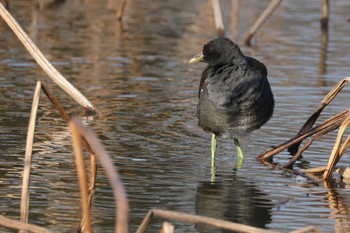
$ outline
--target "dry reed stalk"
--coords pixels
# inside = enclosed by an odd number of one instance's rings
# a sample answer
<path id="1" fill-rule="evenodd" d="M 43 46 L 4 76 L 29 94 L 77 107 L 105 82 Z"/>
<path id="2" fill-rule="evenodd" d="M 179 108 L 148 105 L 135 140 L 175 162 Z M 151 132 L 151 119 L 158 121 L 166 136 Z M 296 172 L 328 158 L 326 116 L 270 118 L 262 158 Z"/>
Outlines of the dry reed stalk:
<path id="1" fill-rule="evenodd" d="M 91 206 L 93 195 L 95 191 L 96 177 L 97 173 L 97 169 L 96 158 L 95 154 L 90 153 L 90 174 L 89 197 L 89 205 Z"/>
<path id="2" fill-rule="evenodd" d="M 347 139 L 345 141 L 339 151 L 339 154 L 342 154 L 340 155 L 344 154 L 345 150 L 346 150 L 350 143 L 350 135 L 348 135 Z"/>
<path id="3" fill-rule="evenodd" d="M 329 11 L 329 0 L 321 0 L 321 20 L 320 18 L 321 24 L 321 28 L 323 29 L 327 29 L 328 27 Z"/>
<path id="4" fill-rule="evenodd" d="M 146 230 L 152 219 L 153 215 L 153 209 L 151 209 L 147 214 L 139 226 L 136 232 L 137 233 L 144 233 Z"/>
<path id="5" fill-rule="evenodd" d="M 144 233 L 147 228 L 151 219 L 154 215 L 160 217 L 171 220 L 179 221 L 188 223 L 197 224 L 202 224 L 233 231 L 252 233 L 272 233 L 276 231 L 262 229 L 241 224 L 231 222 L 223 220 L 216 219 L 208 217 L 194 215 L 165 210 L 155 209 L 151 209 L 146 216 L 136 232 L 137 233 Z"/>
<path id="6" fill-rule="evenodd" d="M 350 124 L 350 113 L 348 113 L 345 119 L 339 129 L 337 137 L 332 151 L 328 162 L 326 171 L 324 172 L 323 177 L 327 181 L 331 176 L 333 169 L 343 154 L 349 143 L 350 138 L 349 140 L 350 134 L 348 137 L 342 147 L 341 146 L 341 142 L 346 129 Z"/>
<path id="7" fill-rule="evenodd" d="M 86 111 L 90 113 L 95 111 L 93 106 L 79 90 L 78 90 L 60 74 L 58 70 L 51 64 L 45 56 L 38 48 L 29 37 L 17 22 L 12 16 L 4 7 L 0 2 L 0 14 L 22 43 L 35 60 L 54 82 L 59 86 L 78 103 L 84 107 Z"/>
<path id="8" fill-rule="evenodd" d="M 69 122 L 71 118 L 68 114 L 63 108 L 57 98 L 51 94 L 47 88 L 43 85 L 42 84 L 42 88 L 44 92 L 56 109 L 60 114 L 63 119 L 68 123 Z M 89 154 L 94 154 L 93 150 L 91 149 L 89 145 L 85 140 L 83 137 L 83 142 L 82 140 L 83 146 L 91 153 Z"/>
<path id="9" fill-rule="evenodd" d="M 29 187 L 30 179 L 31 161 L 34 138 L 36 119 L 39 102 L 40 97 L 41 83 L 39 80 L 36 85 L 35 91 L 34 93 L 31 111 L 29 122 L 27 137 L 26 144 L 26 148 L 24 162 L 23 178 L 22 182 L 21 205 L 20 218 L 21 222 L 27 223 L 28 221 L 29 198 Z M 22 230 L 19 232 L 23 233 L 27 232 L 26 230 Z"/>
<path id="10" fill-rule="evenodd" d="M 348 109 L 332 117 L 325 121 L 321 124 L 315 127 L 311 128 L 314 124 L 323 110 L 339 93 L 346 84 L 350 81 L 350 77 L 346 77 L 336 84 L 327 94 L 323 99 L 320 104 L 318 108 L 308 119 L 301 128 L 295 137 L 282 144 L 277 147 L 262 154 L 258 156 L 258 160 L 265 160 L 270 159 L 276 154 L 287 148 L 289 152 L 293 154 L 297 153 L 299 149 L 299 146 L 303 140 L 312 135 L 318 133 L 320 133 L 314 137 L 318 137 L 322 136 L 320 132 L 328 133 L 331 130 L 338 128 L 343 122 L 350 109 Z M 291 161 L 285 166 L 289 166 L 293 163 Z M 292 160 L 296 160 L 294 157 Z"/>
<path id="11" fill-rule="evenodd" d="M 294 163 L 299 159 L 304 151 L 309 148 L 309 147 L 313 142 L 313 141 L 318 139 L 329 132 L 333 131 L 334 130 L 339 127 L 339 126 L 340 121 L 338 124 L 334 124 L 320 131 L 313 136 L 297 151 L 289 161 L 288 163 L 283 166 L 283 167 L 287 168 L 291 168 Z"/>
<path id="12" fill-rule="evenodd" d="M 63 119 L 68 123 L 71 118 L 68 114 L 63 108 L 57 98 L 54 98 L 56 97 L 52 95 L 44 85 L 42 85 L 42 90 L 43 90 L 45 94 L 48 98 L 55 108 L 60 114 Z"/>
<path id="13" fill-rule="evenodd" d="M 259 155 L 258 158 L 260 160 L 268 160 L 278 153 L 291 146 L 302 141 L 308 137 L 312 135 L 322 131 L 330 127 L 339 127 L 344 119 L 345 115 L 350 111 L 348 110 L 344 110 L 346 111 L 341 112 L 327 120 L 321 124 L 310 129 L 304 133 L 296 136 L 293 138 L 283 143 L 278 146 Z"/>
<path id="14" fill-rule="evenodd" d="M 238 29 L 239 15 L 239 11 L 240 9 L 239 4 L 239 0 L 232 0 L 232 4 L 231 19 L 231 26 L 232 40 L 235 41 L 237 40 Z"/>
<path id="15" fill-rule="evenodd" d="M 36 233 L 52 233 L 52 232 L 42 227 L 37 226 L 32 224 L 24 223 L 20 221 L 9 218 L 2 215 L 0 215 L 0 225 L 10 228 L 15 229 L 21 230 L 25 230 Z"/>
<path id="16" fill-rule="evenodd" d="M 125 8 L 127 1 L 128 0 L 119 0 L 119 4 L 117 8 L 116 16 L 119 21 L 123 20 L 122 19 L 122 18 Z"/>
<path id="17" fill-rule="evenodd" d="M 80 133 L 78 133 L 78 129 L 70 124 L 70 129 L 72 133 L 72 141 L 76 164 L 78 175 L 81 194 L 81 199 L 83 216 L 82 227 L 82 232 L 92 233 L 91 222 L 91 218 L 89 200 L 89 194 L 87 180 L 85 172 L 84 157 L 83 159 L 82 145 Z"/>
<path id="18" fill-rule="evenodd" d="M 117 170 L 114 166 L 112 160 L 105 150 L 103 146 L 99 141 L 95 134 L 90 130 L 84 126 L 82 122 L 78 118 L 74 118 L 69 122 L 69 126 L 71 129 L 75 128 L 76 132 L 83 137 L 90 146 L 95 153 L 105 171 L 108 178 L 112 187 L 113 192 L 115 200 L 116 208 L 116 228 L 115 232 L 122 233 L 128 232 L 128 212 L 129 208 L 125 189 L 118 174 Z"/>
<path id="19" fill-rule="evenodd" d="M 90 153 L 90 181 L 88 191 L 88 205 L 91 210 L 91 208 L 92 202 L 95 191 L 96 177 L 97 173 L 97 169 L 96 158 L 94 154 Z M 83 218 L 80 225 L 82 230 L 84 228 L 85 220 L 84 218 Z"/>
<path id="20" fill-rule="evenodd" d="M 350 77 L 346 77 L 336 84 L 327 94 L 323 99 L 320 104 L 318 108 L 308 119 L 301 128 L 297 134 L 298 135 L 300 135 L 304 133 L 310 129 L 314 124 L 323 110 L 338 94 L 346 84 L 350 81 Z M 301 142 L 293 145 L 288 148 L 288 151 L 293 154 L 296 153 Z"/>
<path id="21" fill-rule="evenodd" d="M 214 13 L 215 26 L 219 37 L 224 37 L 225 35 L 224 27 L 223 22 L 221 11 L 221 9 L 219 0 L 212 0 L 213 13 Z"/>
<path id="22" fill-rule="evenodd" d="M 81 138 L 83 146 L 89 151 L 91 160 L 90 163 L 90 182 L 88 190 L 88 206 L 91 207 L 93 197 L 95 189 L 96 177 L 97 171 L 96 158 L 94 152 L 86 141 L 85 138 Z M 56 97 L 52 95 L 44 85 L 42 85 L 42 89 L 53 105 L 60 114 L 63 119 L 68 123 L 69 122 L 71 118 L 62 107 L 60 103 Z M 81 223 L 81 227 L 83 228 L 85 223 L 85 217 L 83 216 Z"/>
<path id="23" fill-rule="evenodd" d="M 325 166 L 321 166 L 323 167 L 318 167 L 305 169 L 301 169 L 301 172 L 308 173 L 319 173 L 323 172 L 328 168 Z"/>
<path id="24" fill-rule="evenodd" d="M 94 191 L 96 179 L 96 171 L 97 173 L 96 160 L 95 155 L 93 151 L 87 143 L 84 138 L 83 138 L 82 142 L 84 147 L 89 151 L 91 158 L 91 167 L 89 193 L 89 202 L 91 203 Z M 43 84 L 42 88 L 44 92 L 64 120 L 68 123 L 71 118 L 67 113 L 62 107 L 60 103 L 48 90 Z"/>
<path id="25" fill-rule="evenodd" d="M 255 22 L 249 31 L 244 40 L 244 44 L 248 46 L 251 46 L 251 40 L 255 34 L 256 32 L 268 18 L 278 6 L 281 2 L 283 0 L 271 0 L 271 1 L 267 7 L 264 11 Z"/>

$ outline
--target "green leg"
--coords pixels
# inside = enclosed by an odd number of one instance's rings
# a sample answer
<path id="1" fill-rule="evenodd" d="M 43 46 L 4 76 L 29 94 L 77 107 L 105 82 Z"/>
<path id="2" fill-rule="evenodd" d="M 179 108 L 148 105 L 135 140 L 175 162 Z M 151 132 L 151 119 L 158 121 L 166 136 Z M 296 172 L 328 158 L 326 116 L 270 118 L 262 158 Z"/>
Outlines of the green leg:
<path id="1" fill-rule="evenodd" d="M 215 159 L 217 144 L 216 135 L 214 134 L 212 134 L 211 145 L 211 171 L 212 179 L 215 179 L 216 168 L 215 163 Z"/>
<path id="2" fill-rule="evenodd" d="M 238 153 L 238 158 L 242 160 L 243 158 L 244 160 L 244 156 L 239 142 L 237 138 L 234 138 L 234 142 L 236 147 L 237 155 Z"/>
<path id="3" fill-rule="evenodd" d="M 236 147 L 237 155 L 238 153 L 238 159 L 236 163 L 236 169 L 240 169 L 242 165 L 244 160 L 244 156 L 239 142 L 237 138 L 234 138 L 234 142 Z"/>

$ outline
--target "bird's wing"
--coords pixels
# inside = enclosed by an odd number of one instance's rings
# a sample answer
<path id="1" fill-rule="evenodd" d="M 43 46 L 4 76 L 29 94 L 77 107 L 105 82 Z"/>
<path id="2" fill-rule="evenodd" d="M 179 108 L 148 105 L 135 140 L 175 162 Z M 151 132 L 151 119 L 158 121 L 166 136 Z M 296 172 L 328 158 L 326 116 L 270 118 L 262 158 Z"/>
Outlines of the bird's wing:
<path id="1" fill-rule="evenodd" d="M 257 90 L 265 86 L 267 70 L 264 64 L 252 59 L 248 61 L 254 65 L 254 70 L 248 67 L 230 66 L 221 70 L 217 70 L 209 75 L 209 77 L 205 83 L 208 91 L 208 100 L 219 110 L 230 111 L 231 112 L 239 111 L 243 108 L 249 108 L 249 106 L 244 106 L 254 103 L 253 99 L 259 98 Z"/>
<path id="2" fill-rule="evenodd" d="M 245 85 L 241 76 L 244 76 L 244 71 L 239 67 L 229 66 L 226 67 L 222 67 L 219 69 L 212 69 L 208 71 L 208 77 L 204 83 L 205 87 L 207 90 L 208 99 L 216 108 L 221 109 L 226 109 L 229 104 L 231 108 L 235 108 L 235 106 L 239 100 L 239 96 L 241 95 L 244 90 L 240 86 Z"/>
<path id="3" fill-rule="evenodd" d="M 204 87 L 206 79 L 208 78 L 210 67 L 208 64 L 207 67 L 203 70 L 200 81 L 198 93 L 198 99 L 200 96 L 200 94 Z"/>
<path id="4" fill-rule="evenodd" d="M 246 57 L 247 64 L 250 69 L 254 69 L 255 70 L 259 73 L 261 73 L 263 76 L 267 76 L 268 74 L 267 69 L 265 65 L 254 58 L 246 56 L 245 59 Z"/>

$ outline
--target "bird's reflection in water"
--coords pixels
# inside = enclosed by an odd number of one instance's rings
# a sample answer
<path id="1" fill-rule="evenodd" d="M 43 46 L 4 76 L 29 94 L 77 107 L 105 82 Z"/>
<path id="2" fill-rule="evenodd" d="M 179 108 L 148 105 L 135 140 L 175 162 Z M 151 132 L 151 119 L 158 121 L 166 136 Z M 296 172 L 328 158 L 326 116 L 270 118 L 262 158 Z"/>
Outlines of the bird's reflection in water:
<path id="1" fill-rule="evenodd" d="M 207 181 L 199 183 L 198 185 L 196 197 L 196 214 L 199 215 L 220 219 L 262 228 L 266 228 L 266 225 L 271 222 L 271 210 L 273 205 L 265 193 L 263 193 L 255 184 L 233 177 L 223 179 L 218 179 L 214 182 Z M 205 225 L 197 225 L 196 228 L 199 232 L 220 232 L 221 231 L 207 226 Z M 223 232 L 232 232 L 230 231 L 221 230 Z"/>

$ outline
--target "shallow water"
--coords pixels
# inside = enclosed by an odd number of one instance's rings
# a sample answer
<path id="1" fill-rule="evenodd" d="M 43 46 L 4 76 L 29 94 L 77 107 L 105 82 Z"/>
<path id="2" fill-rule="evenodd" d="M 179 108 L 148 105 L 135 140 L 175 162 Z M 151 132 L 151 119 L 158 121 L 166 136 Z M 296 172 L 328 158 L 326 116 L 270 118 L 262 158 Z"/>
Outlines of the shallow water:
<path id="1" fill-rule="evenodd" d="M 118 169 L 126 187 L 130 204 L 130 231 L 134 232 L 150 208 L 158 208 L 208 216 L 285 232 L 313 224 L 325 232 L 343 232 L 349 229 L 348 201 L 350 194 L 347 184 L 336 177 L 330 189 L 321 183 L 266 166 L 255 159 L 266 147 L 280 144 L 294 135 L 330 89 L 340 80 L 349 74 L 348 62 L 350 58 L 349 39 L 348 2 L 344 0 L 331 2 L 328 42 L 322 41 L 319 20 L 319 1 L 284 1 L 255 37 L 251 48 L 242 46 L 243 53 L 256 57 L 267 65 L 276 103 L 274 116 L 264 127 L 241 141 L 246 158 L 240 170 L 235 169 L 236 155 L 232 141 L 219 141 L 217 161 L 217 175 L 214 183 L 210 179 L 210 136 L 197 126 L 196 116 L 197 90 L 203 64 L 189 65 L 188 60 L 200 51 L 203 44 L 215 36 L 211 5 L 210 1 L 151 1 L 128 1 L 122 25 L 115 20 L 115 2 L 106 0 L 93 2 L 74 0 L 47 6 L 41 12 L 32 7 L 32 1 L 19 0 L 12 3 L 12 13 L 59 71 L 87 96 L 101 113 L 98 119 L 84 119 L 85 123 L 98 134 Z M 36 80 L 42 80 L 63 103 L 65 108 L 73 115 L 79 115 L 83 110 L 52 83 L 32 59 L 2 20 L 0 26 L 0 127 L 0 214 L 16 218 L 19 214 L 21 177 L 28 119 Z M 29 221 L 55 231 L 71 232 L 78 227 L 80 216 L 79 192 L 68 128 L 43 94 L 41 100 L 34 148 Z M 268 2 L 253 0 L 240 2 L 237 9 L 228 1 L 221 1 L 227 36 L 235 39 L 240 45 L 249 27 Z M 113 196 L 106 177 L 100 168 L 97 179 L 97 187 L 92 209 L 95 232 L 113 232 L 114 226 Z M 335 132 L 313 144 L 296 165 L 296 169 L 325 165 L 335 139 Z M 345 87 L 340 96 L 322 115 L 323 120 L 348 107 L 349 88 Z M 212 232 L 213 228 L 175 223 L 178 232 Z M 290 156 L 285 151 L 276 157 L 275 162 L 286 162 Z M 158 232 L 161 221 L 157 219 L 148 232 Z M 345 166 L 350 162 L 349 155 L 345 154 L 340 163 Z M 1 227 L 0 232 L 16 232 Z"/>

